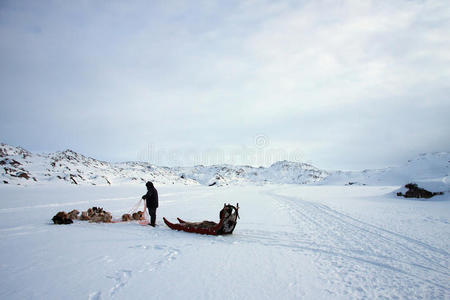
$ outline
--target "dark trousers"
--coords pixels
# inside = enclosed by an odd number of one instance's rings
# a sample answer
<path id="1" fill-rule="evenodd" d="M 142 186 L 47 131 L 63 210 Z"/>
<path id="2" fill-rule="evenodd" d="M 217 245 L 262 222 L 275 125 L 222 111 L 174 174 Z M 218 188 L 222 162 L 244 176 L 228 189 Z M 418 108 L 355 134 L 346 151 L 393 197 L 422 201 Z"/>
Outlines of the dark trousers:
<path id="1" fill-rule="evenodd" d="M 150 225 L 154 227 L 155 226 L 156 218 L 156 209 L 158 208 L 151 208 L 149 207 L 148 209 L 151 220 L 150 221 Z"/>

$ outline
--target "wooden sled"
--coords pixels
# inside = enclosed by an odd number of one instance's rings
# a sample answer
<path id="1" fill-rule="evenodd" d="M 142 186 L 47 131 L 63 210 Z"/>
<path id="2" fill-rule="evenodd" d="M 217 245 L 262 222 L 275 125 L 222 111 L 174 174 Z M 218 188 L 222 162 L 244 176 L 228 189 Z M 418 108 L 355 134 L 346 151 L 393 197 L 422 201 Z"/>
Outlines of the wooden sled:
<path id="1" fill-rule="evenodd" d="M 224 208 L 220 212 L 220 222 L 216 223 L 211 221 L 195 222 L 187 222 L 177 217 L 179 224 L 169 222 L 166 218 L 162 218 L 167 226 L 172 229 L 182 231 L 201 234 L 214 235 L 219 235 L 232 234 L 236 225 L 239 214 L 238 215 L 239 205 L 234 206 L 229 204 L 228 205 L 224 204 Z"/>

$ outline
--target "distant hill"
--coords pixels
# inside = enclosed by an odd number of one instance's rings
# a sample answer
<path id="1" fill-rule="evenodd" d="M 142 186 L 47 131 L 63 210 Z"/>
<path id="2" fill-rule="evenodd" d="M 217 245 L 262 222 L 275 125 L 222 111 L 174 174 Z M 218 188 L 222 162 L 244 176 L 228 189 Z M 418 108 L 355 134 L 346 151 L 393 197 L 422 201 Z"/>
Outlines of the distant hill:
<path id="1" fill-rule="evenodd" d="M 413 181 L 436 182 L 440 185 L 448 185 L 448 176 L 450 165 L 450 153 L 444 152 L 422 154 L 400 166 L 374 170 L 352 171 L 326 171 L 307 163 L 283 161 L 277 162 L 268 167 L 262 167 L 223 165 L 184 167 L 162 167 L 143 162 L 133 162 L 111 163 L 94 159 L 70 150 L 52 153 L 33 153 L 22 148 L 0 143 L 0 183 L 23 185 L 57 183 L 100 185 L 133 184 L 141 184 L 149 180 L 161 184 L 209 185 L 216 186 L 243 184 L 264 184 L 268 183 L 287 184 L 318 184 L 341 185 L 401 185 Z"/>
<path id="2" fill-rule="evenodd" d="M 410 182 L 417 182 L 420 186 L 429 188 L 435 191 L 449 190 L 450 186 L 450 180 L 449 176 L 450 170 L 450 152 L 436 152 L 434 153 L 423 153 L 401 165 L 397 166 L 379 169 L 368 169 L 361 171 L 338 171 L 330 172 L 330 176 L 321 182 L 321 184 L 336 185 L 346 184 L 347 185 L 404 185 Z"/>
<path id="3" fill-rule="evenodd" d="M 169 168 L 159 167 L 146 163 L 131 162 L 119 163 L 110 163 L 94 159 L 75 152 L 71 150 L 67 150 L 60 152 L 45 154 L 38 154 L 32 153 L 20 147 L 15 147 L 1 143 L 0 148 L 1 182 L 11 184 L 31 184 L 64 182 L 74 184 L 106 185 L 128 183 L 141 183 L 149 180 L 164 184 L 180 183 L 185 184 L 199 184 L 193 180 L 187 178 L 183 179 L 179 175 Z"/>

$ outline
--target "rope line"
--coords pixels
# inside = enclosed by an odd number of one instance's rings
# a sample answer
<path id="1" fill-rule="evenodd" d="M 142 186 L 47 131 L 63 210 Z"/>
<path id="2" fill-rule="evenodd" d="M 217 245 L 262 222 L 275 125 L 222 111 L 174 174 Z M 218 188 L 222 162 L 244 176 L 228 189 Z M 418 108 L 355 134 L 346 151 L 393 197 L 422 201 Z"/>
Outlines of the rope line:
<path id="1" fill-rule="evenodd" d="M 128 214 L 131 214 L 137 212 L 137 211 L 139 208 L 141 204 L 141 201 L 143 200 L 139 200 L 128 212 Z"/>

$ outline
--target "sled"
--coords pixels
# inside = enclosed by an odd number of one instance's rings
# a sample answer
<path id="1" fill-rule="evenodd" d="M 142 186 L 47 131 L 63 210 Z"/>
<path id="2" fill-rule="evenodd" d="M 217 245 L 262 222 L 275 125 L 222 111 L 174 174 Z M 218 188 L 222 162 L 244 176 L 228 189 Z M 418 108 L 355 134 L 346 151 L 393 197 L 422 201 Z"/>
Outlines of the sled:
<path id="1" fill-rule="evenodd" d="M 170 223 L 167 219 L 163 217 L 165 224 L 170 228 L 174 230 L 183 231 L 193 233 L 212 235 L 219 235 L 232 234 L 237 222 L 237 218 L 239 218 L 238 209 L 239 211 L 239 205 L 234 206 L 229 204 L 228 205 L 224 204 L 224 208 L 220 212 L 220 219 L 219 224 L 211 221 L 195 222 L 188 222 L 181 219 L 177 218 L 179 223 Z"/>

